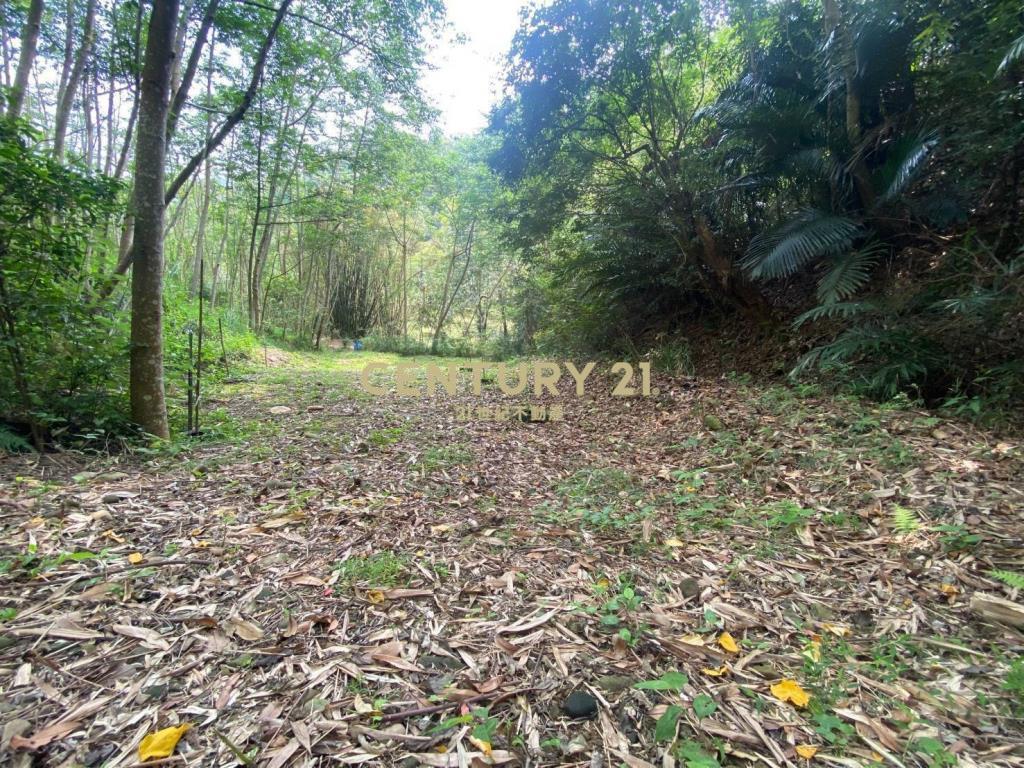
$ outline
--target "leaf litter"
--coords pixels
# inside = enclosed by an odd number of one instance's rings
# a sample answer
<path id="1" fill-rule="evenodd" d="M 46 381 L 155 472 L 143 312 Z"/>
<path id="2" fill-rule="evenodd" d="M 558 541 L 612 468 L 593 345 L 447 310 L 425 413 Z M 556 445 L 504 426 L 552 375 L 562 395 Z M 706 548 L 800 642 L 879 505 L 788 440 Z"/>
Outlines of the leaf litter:
<path id="1" fill-rule="evenodd" d="M 237 433 L 202 440 L 177 453 L 98 458 L 70 454 L 0 459 L 2 754 L 14 766 L 130 766 L 149 760 L 192 765 L 628 765 L 1023 765 L 1024 636 L 1013 620 L 1022 595 L 992 574 L 1024 571 L 1020 449 L 983 432 L 921 412 L 818 397 L 728 380 L 660 379 L 660 394 L 645 400 L 563 396 L 565 422 L 456 421 L 454 406 L 481 404 L 471 396 L 369 399 L 357 388 L 359 355 L 320 357 L 283 352 L 241 386 L 225 386 L 214 405 L 228 415 Z M 597 717 L 567 713 L 570 698 Z M 487 388 L 481 402 L 508 405 Z"/>

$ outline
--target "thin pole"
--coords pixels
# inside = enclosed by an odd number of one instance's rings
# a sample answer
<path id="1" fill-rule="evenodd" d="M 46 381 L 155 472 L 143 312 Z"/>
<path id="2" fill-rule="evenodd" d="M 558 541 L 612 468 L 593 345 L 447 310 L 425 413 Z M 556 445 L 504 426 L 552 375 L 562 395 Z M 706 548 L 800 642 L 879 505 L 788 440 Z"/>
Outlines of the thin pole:
<path id="1" fill-rule="evenodd" d="M 193 415 L 194 411 L 193 407 L 194 401 L 193 376 L 193 332 L 190 328 L 188 331 L 189 343 L 189 366 L 187 370 L 187 431 L 190 435 L 193 431 Z"/>
<path id="2" fill-rule="evenodd" d="M 204 260 L 201 256 L 200 262 L 199 277 L 199 320 L 198 343 L 198 350 L 196 362 L 196 390 L 194 408 L 195 408 L 194 429 L 195 434 L 199 434 L 200 426 L 201 372 L 204 331 Z"/>
<path id="3" fill-rule="evenodd" d="M 222 359 L 224 364 L 226 376 L 230 376 L 230 371 L 223 331 L 222 318 L 218 316 L 218 326 L 220 339 L 222 350 Z"/>

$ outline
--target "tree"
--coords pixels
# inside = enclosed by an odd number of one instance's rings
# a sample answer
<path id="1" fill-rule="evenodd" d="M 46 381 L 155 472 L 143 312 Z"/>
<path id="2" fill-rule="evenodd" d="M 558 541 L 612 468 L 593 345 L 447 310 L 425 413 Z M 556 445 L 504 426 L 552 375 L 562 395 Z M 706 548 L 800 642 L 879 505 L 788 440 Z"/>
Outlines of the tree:
<path id="1" fill-rule="evenodd" d="M 131 302 L 132 313 L 131 330 L 130 393 L 132 418 L 148 433 L 163 438 L 169 438 L 165 392 L 163 357 L 163 296 L 166 133 L 172 70 L 174 58 L 174 37 L 178 11 L 178 0 L 155 0 L 150 18 L 142 72 L 134 186 L 135 231 Z"/>
<path id="2" fill-rule="evenodd" d="M 14 82 L 8 97 L 7 115 L 8 119 L 17 119 L 21 114 L 28 86 L 29 79 L 35 58 L 44 7 L 44 0 L 31 0 L 27 19 L 22 32 L 19 59 Z"/>

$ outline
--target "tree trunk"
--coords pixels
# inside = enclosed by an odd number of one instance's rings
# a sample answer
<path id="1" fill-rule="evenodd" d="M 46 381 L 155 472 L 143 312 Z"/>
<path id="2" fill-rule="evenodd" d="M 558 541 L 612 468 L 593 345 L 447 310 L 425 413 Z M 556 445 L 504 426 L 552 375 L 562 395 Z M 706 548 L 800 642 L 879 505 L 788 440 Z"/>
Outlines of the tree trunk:
<path id="1" fill-rule="evenodd" d="M 164 232 L 165 196 L 164 172 L 166 147 L 166 127 L 169 99 L 175 28 L 178 14 L 178 0 L 154 0 L 149 23 L 140 95 L 134 192 L 135 232 L 133 247 L 130 392 L 132 418 L 147 432 L 161 438 L 169 437 L 164 387 L 162 321 L 163 239 Z"/>
<path id="2" fill-rule="evenodd" d="M 219 5 L 219 0 L 210 0 L 205 12 L 184 72 L 181 81 L 176 87 L 168 116 L 167 137 L 169 142 L 173 137 L 176 129 L 178 119 L 187 99 L 198 65 L 206 39 L 213 24 L 217 9 Z M 211 133 L 209 122 L 212 118 L 212 112 L 209 112 L 207 138 L 209 140 Z M 211 59 L 213 44 L 211 41 Z M 208 103 L 209 101 L 209 87 L 208 89 Z"/>
<path id="3" fill-rule="evenodd" d="M 56 108 L 53 156 L 59 161 L 63 160 L 66 135 L 71 111 L 74 103 L 74 99 L 92 47 L 94 34 L 93 30 L 96 8 L 96 0 L 89 0 L 87 4 L 84 21 L 82 42 Z M 69 17 L 69 29 L 72 24 Z"/>
<path id="4" fill-rule="evenodd" d="M 43 0 L 31 0 L 28 16 L 22 33 L 20 54 L 13 87 L 10 91 L 7 112 L 8 119 L 15 119 L 20 117 L 32 67 L 34 62 L 44 6 Z"/>
<path id="5" fill-rule="evenodd" d="M 206 232 L 212 185 L 212 179 L 210 159 L 206 158 L 204 162 L 204 186 L 202 203 L 200 213 L 196 243 L 196 249 L 190 286 L 190 294 L 194 299 L 202 289 L 200 282 L 201 268 L 204 256 Z M 206 89 L 207 102 L 210 101 L 212 93 L 212 78 L 214 62 L 214 42 L 211 41 L 209 52 Z M 212 112 L 207 112 L 206 134 L 208 139 L 212 131 Z M 210 6 L 215 8 L 216 0 Z"/>

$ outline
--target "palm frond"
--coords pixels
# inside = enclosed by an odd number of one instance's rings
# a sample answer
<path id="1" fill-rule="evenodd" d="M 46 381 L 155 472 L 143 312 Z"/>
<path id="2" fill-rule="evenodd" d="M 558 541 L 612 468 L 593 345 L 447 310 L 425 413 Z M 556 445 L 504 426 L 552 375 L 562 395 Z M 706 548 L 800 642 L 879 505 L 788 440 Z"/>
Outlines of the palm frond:
<path id="1" fill-rule="evenodd" d="M 870 302 L 833 302 L 820 305 L 798 316 L 794 322 L 794 327 L 799 327 L 809 322 L 816 322 L 826 318 L 840 317 L 844 319 L 871 314 L 878 310 L 878 306 Z"/>
<path id="2" fill-rule="evenodd" d="M 1024 60 L 1024 34 L 1012 43 L 1005 56 L 997 69 L 997 73 L 1001 74 L 1018 62 Z"/>
<path id="3" fill-rule="evenodd" d="M 938 143 L 938 138 L 933 132 L 912 140 L 886 165 L 891 175 L 886 191 L 881 197 L 881 201 L 891 201 L 897 198 L 906 190 L 918 171 L 922 167 L 929 156 Z"/>
<path id="4" fill-rule="evenodd" d="M 820 302 L 825 305 L 833 304 L 849 298 L 866 285 L 870 278 L 872 270 L 886 249 L 885 245 L 875 242 L 861 248 L 838 254 L 830 259 L 817 287 L 817 295 Z"/>
<path id="5" fill-rule="evenodd" d="M 773 232 L 759 235 L 753 239 L 743 260 L 743 266 L 753 279 L 772 279 L 792 275 L 808 264 L 823 256 L 839 253 L 849 248 L 862 229 L 858 223 L 846 217 L 832 215 L 813 210 L 805 212 Z"/>

